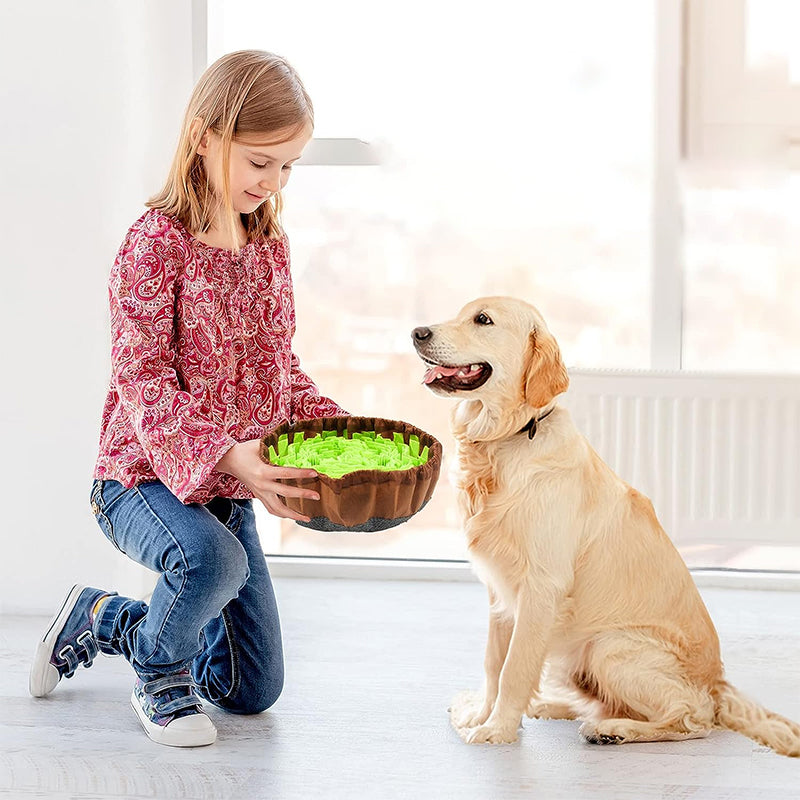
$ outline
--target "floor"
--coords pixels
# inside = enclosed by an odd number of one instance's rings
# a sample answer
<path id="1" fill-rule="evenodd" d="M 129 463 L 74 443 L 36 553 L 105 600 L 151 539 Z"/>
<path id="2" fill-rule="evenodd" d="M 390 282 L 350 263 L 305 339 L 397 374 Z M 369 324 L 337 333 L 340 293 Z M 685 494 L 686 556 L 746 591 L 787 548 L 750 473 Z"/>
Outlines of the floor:
<path id="1" fill-rule="evenodd" d="M 486 622 L 484 591 L 478 583 L 276 578 L 284 632 L 288 676 L 284 693 L 273 709 L 255 717 L 235 717 L 211 710 L 220 733 L 216 745 L 187 751 L 157 746 L 145 738 L 127 703 L 132 673 L 122 658 L 103 658 L 39 701 L 27 695 L 28 659 L 47 620 L 39 617 L 11 617 L 0 620 L 0 798 L 138 798 L 234 800 L 322 797 L 326 800 L 380 798 L 490 799 L 543 798 L 630 800 L 700 798 L 706 800 L 800 800 L 800 760 L 780 757 L 736 734 L 717 730 L 706 740 L 605 747 L 587 745 L 578 738 L 576 722 L 526 720 L 518 744 L 499 746 L 466 746 L 449 726 L 446 707 L 458 689 L 479 687 Z M 729 679 L 769 707 L 800 721 L 800 592 L 765 592 L 706 589 L 702 593 L 719 628 Z"/>

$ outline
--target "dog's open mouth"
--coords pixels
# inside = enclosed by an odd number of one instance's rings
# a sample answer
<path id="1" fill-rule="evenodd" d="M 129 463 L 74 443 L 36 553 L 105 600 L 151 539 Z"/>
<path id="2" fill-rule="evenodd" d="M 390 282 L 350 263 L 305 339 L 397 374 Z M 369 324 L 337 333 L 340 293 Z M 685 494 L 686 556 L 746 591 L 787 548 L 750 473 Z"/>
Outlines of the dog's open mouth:
<path id="1" fill-rule="evenodd" d="M 431 388 L 438 388 L 448 391 L 456 391 L 473 390 L 483 385 L 488 379 L 492 372 L 492 366 L 485 362 L 451 366 L 436 363 L 427 359 L 423 359 L 429 367 L 424 376 L 424 384 Z"/>

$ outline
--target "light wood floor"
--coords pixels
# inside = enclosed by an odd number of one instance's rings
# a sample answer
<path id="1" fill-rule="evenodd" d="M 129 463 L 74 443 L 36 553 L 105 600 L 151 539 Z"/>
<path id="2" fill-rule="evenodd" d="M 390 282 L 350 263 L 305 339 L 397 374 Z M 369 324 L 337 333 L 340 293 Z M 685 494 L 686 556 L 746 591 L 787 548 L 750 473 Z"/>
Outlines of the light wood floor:
<path id="1" fill-rule="evenodd" d="M 39 617 L 10 617 L 0 621 L 0 796 L 12 798 L 128 798 L 290 799 L 434 798 L 624 800 L 699 798 L 706 800 L 800 800 L 800 760 L 780 757 L 736 734 L 718 731 L 705 740 L 606 747 L 589 746 L 578 738 L 576 722 L 525 720 L 519 743 L 505 746 L 466 746 L 449 726 L 446 708 L 455 691 L 480 685 L 486 618 L 484 591 L 478 583 L 337 580 L 280 578 L 275 582 L 284 630 L 288 678 L 284 693 L 273 709 L 257 717 L 241 718 L 212 710 L 220 738 L 212 747 L 182 750 L 157 746 L 146 739 L 128 705 L 132 672 L 122 659 L 103 658 L 40 701 L 27 695 L 28 659 L 47 620 Z M 765 705 L 800 720 L 800 593 L 715 590 L 702 591 L 720 632 L 729 678 Z"/>

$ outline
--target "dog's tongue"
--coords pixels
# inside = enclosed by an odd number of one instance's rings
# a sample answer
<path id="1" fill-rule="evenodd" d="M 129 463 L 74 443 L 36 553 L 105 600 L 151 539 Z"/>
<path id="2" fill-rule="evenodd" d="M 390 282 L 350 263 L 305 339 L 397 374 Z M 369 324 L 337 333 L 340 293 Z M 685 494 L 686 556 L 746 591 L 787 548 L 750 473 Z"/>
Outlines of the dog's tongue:
<path id="1" fill-rule="evenodd" d="M 457 375 L 461 368 L 457 367 L 434 366 L 425 373 L 424 380 L 424 384 L 429 384 L 441 377 L 448 376 L 452 376 Z"/>
<path id="2" fill-rule="evenodd" d="M 449 377 L 459 375 L 464 378 L 468 378 L 480 372 L 480 367 L 473 370 L 469 366 L 453 367 L 449 367 L 438 365 L 428 370 L 425 374 L 424 379 L 424 384 L 429 384 L 442 377 Z"/>

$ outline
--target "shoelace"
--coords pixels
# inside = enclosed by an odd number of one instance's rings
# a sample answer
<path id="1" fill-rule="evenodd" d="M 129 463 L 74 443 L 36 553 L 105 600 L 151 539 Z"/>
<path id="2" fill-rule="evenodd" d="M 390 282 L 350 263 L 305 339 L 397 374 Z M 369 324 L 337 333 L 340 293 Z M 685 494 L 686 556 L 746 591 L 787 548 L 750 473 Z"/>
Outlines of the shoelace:
<path id="1" fill-rule="evenodd" d="M 67 645 L 60 650 L 57 655 L 66 666 L 63 677 L 68 678 L 72 678 L 82 661 L 87 668 L 92 665 L 94 659 L 99 653 L 93 634 L 89 631 L 84 631 L 82 634 L 78 635 L 76 641 L 79 646 L 77 650 L 71 645 Z"/>
<path id="2" fill-rule="evenodd" d="M 153 708 L 159 715 L 168 716 L 174 714 L 179 711 L 195 707 L 200 707 L 200 701 L 194 693 L 195 684 L 187 671 L 173 675 L 169 675 L 146 682 L 142 685 L 142 691 L 153 697 Z M 159 695 L 180 688 L 186 692 L 161 704 Z"/>

